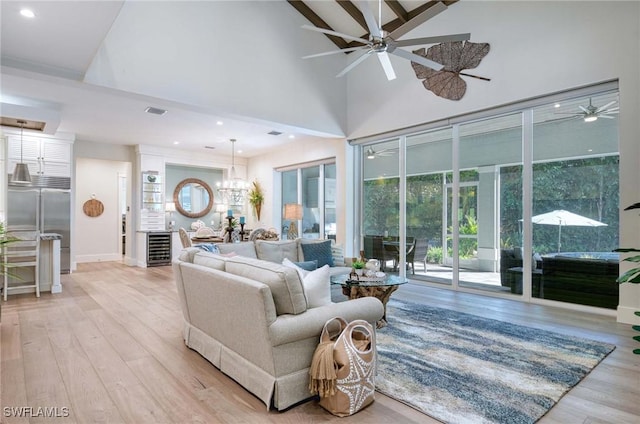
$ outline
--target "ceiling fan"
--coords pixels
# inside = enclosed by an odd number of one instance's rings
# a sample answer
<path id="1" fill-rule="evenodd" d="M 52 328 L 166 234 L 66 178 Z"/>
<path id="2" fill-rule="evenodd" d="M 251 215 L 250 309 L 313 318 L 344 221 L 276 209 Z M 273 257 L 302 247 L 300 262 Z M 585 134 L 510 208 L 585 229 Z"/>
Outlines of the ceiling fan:
<path id="1" fill-rule="evenodd" d="M 302 28 L 340 37 L 349 40 L 360 42 L 363 46 L 353 47 L 305 56 L 304 59 L 312 58 L 340 53 L 359 51 L 359 56 L 335 77 L 341 77 L 372 55 L 376 55 L 388 79 L 393 80 L 396 76 L 388 54 L 392 54 L 422 65 L 435 70 L 441 70 L 443 65 L 408 51 L 398 48 L 410 46 L 457 41 L 467 41 L 470 37 L 470 33 L 457 34 L 402 40 L 397 40 L 407 33 L 448 8 L 441 2 L 436 3 L 431 7 L 388 34 L 382 29 L 381 6 L 382 0 L 379 0 L 379 17 L 377 23 L 367 1 L 362 0 L 357 2 L 359 8 L 362 13 L 369 31 L 369 40 L 309 25 L 303 25 Z"/>
<path id="2" fill-rule="evenodd" d="M 365 151 L 365 156 L 369 159 L 374 159 L 377 157 L 385 156 L 389 156 L 394 154 L 393 149 L 384 149 L 377 152 L 372 148 L 374 147 L 370 147 Z"/>
<path id="3" fill-rule="evenodd" d="M 592 100 L 590 97 L 589 101 L 589 105 L 585 107 L 586 106 L 579 105 L 580 112 L 574 113 L 564 113 L 558 112 L 557 114 L 571 115 L 577 117 L 582 117 L 585 122 L 593 122 L 599 118 L 614 119 L 614 116 L 610 116 L 610 115 L 619 113 L 619 106 L 611 107 L 618 101 L 614 100 L 600 107 L 595 106 L 592 104 Z"/>

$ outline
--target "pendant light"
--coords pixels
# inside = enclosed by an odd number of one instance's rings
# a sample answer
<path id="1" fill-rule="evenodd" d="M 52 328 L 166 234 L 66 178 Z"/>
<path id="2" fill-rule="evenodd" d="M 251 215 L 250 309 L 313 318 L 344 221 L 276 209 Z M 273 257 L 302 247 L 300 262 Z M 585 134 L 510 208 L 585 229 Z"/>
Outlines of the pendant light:
<path id="1" fill-rule="evenodd" d="M 16 121 L 21 125 L 20 142 L 20 162 L 16 163 L 14 171 L 12 175 L 11 182 L 19 184 L 28 184 L 32 183 L 31 178 L 27 164 L 23 162 L 23 128 L 27 121 L 21 120 Z"/>
<path id="2" fill-rule="evenodd" d="M 222 183 L 222 185 L 218 184 L 218 191 L 224 198 L 226 204 L 230 206 L 241 207 L 244 203 L 249 187 L 248 183 L 242 179 L 236 176 L 235 163 L 235 139 L 231 139 L 232 147 L 232 166 L 230 172 L 229 178 Z"/>

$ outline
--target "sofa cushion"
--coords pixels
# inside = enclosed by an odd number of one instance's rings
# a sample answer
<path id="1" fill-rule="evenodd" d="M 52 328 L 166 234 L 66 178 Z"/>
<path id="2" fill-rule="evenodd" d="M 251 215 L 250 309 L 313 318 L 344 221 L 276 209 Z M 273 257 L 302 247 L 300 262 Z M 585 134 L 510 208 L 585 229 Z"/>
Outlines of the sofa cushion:
<path id="1" fill-rule="evenodd" d="M 296 240 L 286 241 L 277 241 L 255 240 L 255 249 L 258 259 L 265 260 L 280 264 L 286 258 L 294 262 L 298 261 L 298 243 Z"/>
<path id="2" fill-rule="evenodd" d="M 312 240 L 300 239 L 300 245 L 303 255 L 302 260 L 306 261 L 317 260 L 318 262 L 318 268 L 328 264 L 330 267 L 334 266 L 331 248 L 331 240 Z"/>
<path id="3" fill-rule="evenodd" d="M 262 260 L 236 256 L 226 260 L 226 271 L 230 273 L 251 279 L 265 284 L 269 286 L 273 297 L 277 315 L 288 314 L 298 314 L 306 311 L 306 300 L 303 287 L 302 282 L 296 270 L 282 265 Z"/>
<path id="4" fill-rule="evenodd" d="M 225 263 L 228 258 L 220 255 L 204 251 L 199 251 L 201 252 L 196 253 L 193 260 L 194 264 L 200 265 L 219 270 L 224 271 L 225 269 Z"/>
<path id="5" fill-rule="evenodd" d="M 223 254 L 235 253 L 237 255 L 249 258 L 257 259 L 258 258 L 256 254 L 255 246 L 253 242 L 241 242 L 239 243 L 218 243 L 217 245 L 220 253 Z"/>

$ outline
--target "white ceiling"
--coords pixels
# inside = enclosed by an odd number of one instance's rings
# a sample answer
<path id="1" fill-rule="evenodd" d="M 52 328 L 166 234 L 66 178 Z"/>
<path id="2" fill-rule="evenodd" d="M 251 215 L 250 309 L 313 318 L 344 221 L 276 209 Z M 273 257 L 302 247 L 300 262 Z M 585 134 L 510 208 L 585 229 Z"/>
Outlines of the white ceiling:
<path id="1" fill-rule="evenodd" d="M 290 136 L 300 139 L 323 139 L 277 123 L 250 122 L 245 118 L 217 116 L 202 108 L 95 86 L 81 82 L 85 73 L 124 3 L 120 0 L 98 1 L 25 1 L 3 0 L 1 6 L 2 114 L 19 106 L 33 112 L 36 116 L 12 116 L 16 118 L 36 119 L 39 110 L 50 117 L 52 111 L 59 114 L 59 126 L 54 130 L 75 134 L 77 140 L 131 145 L 140 144 L 174 147 L 189 149 L 202 149 L 204 145 L 213 146 L 228 155 L 231 149 L 229 139 L 237 138 L 236 148 L 243 151 L 239 156 L 249 157 L 261 154 L 274 147 L 293 142 Z M 163 116 L 151 115 L 143 112 L 147 106 L 163 108 L 170 111 Z M 37 15 L 31 19 L 22 17 L 19 13 L 21 8 L 30 8 Z M 280 136 L 267 135 L 272 130 L 283 132 Z"/>

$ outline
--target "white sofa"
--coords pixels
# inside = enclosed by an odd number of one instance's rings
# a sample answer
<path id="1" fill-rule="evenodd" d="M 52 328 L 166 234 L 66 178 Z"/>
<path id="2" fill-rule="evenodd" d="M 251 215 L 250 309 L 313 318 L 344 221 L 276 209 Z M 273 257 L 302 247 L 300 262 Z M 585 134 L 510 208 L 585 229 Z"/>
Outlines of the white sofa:
<path id="1" fill-rule="evenodd" d="M 220 243 L 216 244 L 221 254 L 235 254 L 251 258 L 265 260 L 281 264 L 285 258 L 295 262 L 303 262 L 315 259 L 319 260 L 318 267 L 322 266 L 329 261 L 331 276 L 338 275 L 347 274 L 351 272 L 351 268 L 344 266 L 344 256 L 336 256 L 331 240 L 304 239 L 300 238 L 294 240 L 281 240 L 277 241 L 259 240 L 237 243 Z"/>
<path id="2" fill-rule="evenodd" d="M 308 387 L 308 370 L 324 324 L 328 319 L 339 316 L 347 320 L 364 319 L 373 324 L 383 316 L 382 302 L 372 297 L 327 304 L 309 309 L 303 283 L 297 270 L 277 263 L 243 256 L 227 257 L 192 248 L 182 250 L 181 256 L 173 261 L 173 269 L 184 320 L 184 338 L 186 345 L 197 352 L 264 402 L 268 406 L 281 410 L 311 397 Z M 241 254 L 239 246 L 247 243 L 236 243 L 235 253 Z"/>

